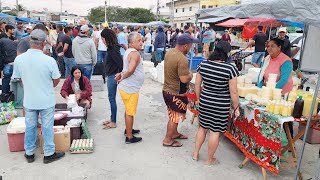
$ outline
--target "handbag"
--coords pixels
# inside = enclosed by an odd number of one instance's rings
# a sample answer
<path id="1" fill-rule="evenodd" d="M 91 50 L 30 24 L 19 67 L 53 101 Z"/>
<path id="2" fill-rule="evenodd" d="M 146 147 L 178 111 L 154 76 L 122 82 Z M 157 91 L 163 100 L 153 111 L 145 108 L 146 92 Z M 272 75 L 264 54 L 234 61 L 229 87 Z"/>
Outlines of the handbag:
<path id="1" fill-rule="evenodd" d="M 0 97 L 2 98 L 0 99 L 2 103 L 7 103 L 15 100 L 14 97 L 14 93 L 11 91 L 7 93 L 2 93 Z"/>

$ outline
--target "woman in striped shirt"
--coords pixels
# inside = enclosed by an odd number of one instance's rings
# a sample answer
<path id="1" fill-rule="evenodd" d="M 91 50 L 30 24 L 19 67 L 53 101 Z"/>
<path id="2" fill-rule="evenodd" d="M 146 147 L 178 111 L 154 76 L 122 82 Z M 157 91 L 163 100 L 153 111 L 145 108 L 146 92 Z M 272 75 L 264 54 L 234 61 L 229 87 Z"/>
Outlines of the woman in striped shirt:
<path id="1" fill-rule="evenodd" d="M 205 164 L 210 166 L 219 162 L 214 156 L 216 150 L 219 144 L 219 139 L 220 133 L 224 133 L 227 129 L 228 119 L 230 111 L 230 102 L 232 99 L 235 118 L 240 115 L 238 107 L 239 102 L 237 88 L 237 77 L 239 73 L 236 67 L 227 63 L 228 57 L 230 54 L 231 47 L 229 43 L 221 40 L 216 46 L 214 52 L 209 57 L 207 61 L 203 61 L 198 68 L 196 77 L 195 88 L 196 95 L 200 101 L 199 104 L 199 112 L 200 126 L 196 138 L 195 149 L 193 155 L 193 159 L 197 161 L 199 157 L 199 151 L 206 137 L 207 132 L 210 131 L 210 136 L 208 142 L 208 156 Z M 203 90 L 200 89 L 203 82 Z"/>

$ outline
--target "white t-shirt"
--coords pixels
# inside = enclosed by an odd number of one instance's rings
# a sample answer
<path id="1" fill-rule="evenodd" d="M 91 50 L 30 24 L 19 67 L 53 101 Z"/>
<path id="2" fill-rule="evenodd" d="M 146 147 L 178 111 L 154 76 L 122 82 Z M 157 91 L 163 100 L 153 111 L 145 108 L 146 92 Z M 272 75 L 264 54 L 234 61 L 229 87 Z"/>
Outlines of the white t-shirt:
<path id="1" fill-rule="evenodd" d="M 153 45 L 151 44 L 152 38 L 152 37 L 150 33 L 149 33 L 144 36 L 148 39 L 145 41 L 145 45 L 149 46 Z"/>
<path id="2" fill-rule="evenodd" d="M 302 39 L 301 39 L 298 44 L 297 47 L 297 48 L 301 48 L 300 49 L 295 56 L 294 59 L 300 60 L 300 55 L 302 43 Z"/>
<path id="3" fill-rule="evenodd" d="M 107 47 L 106 46 L 103 42 L 102 37 L 101 39 L 101 35 L 102 29 L 100 32 L 99 30 L 97 34 L 95 34 L 96 36 L 97 39 L 98 37 L 98 50 L 101 51 L 107 51 Z"/>

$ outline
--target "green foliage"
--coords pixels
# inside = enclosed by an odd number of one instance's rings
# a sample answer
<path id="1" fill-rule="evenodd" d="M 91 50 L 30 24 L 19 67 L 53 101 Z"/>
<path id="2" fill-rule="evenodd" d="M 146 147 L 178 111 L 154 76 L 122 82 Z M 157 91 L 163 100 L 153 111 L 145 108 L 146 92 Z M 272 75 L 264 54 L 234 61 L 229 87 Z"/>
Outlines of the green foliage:
<path id="1" fill-rule="evenodd" d="M 107 7 L 107 21 L 110 22 L 126 22 L 145 23 L 156 20 L 154 15 L 150 10 L 142 8 L 131 8 L 111 7 Z M 101 6 L 100 7 L 92 8 L 89 13 L 88 17 L 90 22 L 94 24 L 95 23 L 100 22 L 104 22 L 104 8 L 105 7 Z"/>

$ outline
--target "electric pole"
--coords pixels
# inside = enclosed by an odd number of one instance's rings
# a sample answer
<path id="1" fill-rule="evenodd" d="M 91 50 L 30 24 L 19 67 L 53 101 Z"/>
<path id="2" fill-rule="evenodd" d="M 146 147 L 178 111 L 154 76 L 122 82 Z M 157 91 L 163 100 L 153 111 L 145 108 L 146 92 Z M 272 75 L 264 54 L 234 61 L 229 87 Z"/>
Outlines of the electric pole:
<path id="1" fill-rule="evenodd" d="M 19 5 L 18 0 L 16 0 L 16 5 L 17 15 L 18 13 L 20 9 L 19 10 Z"/>
<path id="2" fill-rule="evenodd" d="M 157 7 L 156 20 L 157 22 L 159 20 L 160 8 L 160 4 L 159 0 L 157 0 Z"/>
<path id="3" fill-rule="evenodd" d="M 62 0 L 60 0 L 60 12 L 62 16 L 62 10 L 63 12 L 62 8 L 63 4 Z"/>
<path id="4" fill-rule="evenodd" d="M 171 25 L 174 26 L 174 0 L 171 0 L 171 18 L 170 16 Z"/>
<path id="5" fill-rule="evenodd" d="M 105 22 L 107 22 L 107 12 L 106 14 L 107 8 L 107 0 L 105 0 L 105 4 L 104 8 L 105 12 Z"/>

